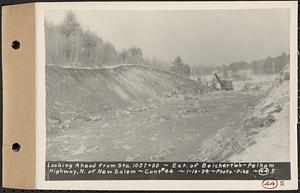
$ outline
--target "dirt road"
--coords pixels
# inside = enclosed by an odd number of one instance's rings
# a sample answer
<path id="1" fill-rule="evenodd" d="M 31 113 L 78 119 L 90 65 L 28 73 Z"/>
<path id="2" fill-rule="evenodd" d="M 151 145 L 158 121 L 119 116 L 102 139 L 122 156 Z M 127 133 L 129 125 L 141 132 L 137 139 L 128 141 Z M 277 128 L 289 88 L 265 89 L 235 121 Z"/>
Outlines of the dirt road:
<path id="1" fill-rule="evenodd" d="M 259 96 L 254 96 L 233 91 L 221 91 L 188 98 L 170 98 L 166 101 L 137 108 L 120 109 L 102 114 L 100 120 L 95 120 L 85 121 L 77 125 L 54 135 L 47 136 L 47 160 L 82 161 L 182 161 L 186 161 L 188 157 L 196 152 L 201 146 L 203 141 L 213 137 L 217 131 L 228 124 L 232 130 L 241 128 L 241 121 L 254 106 L 258 101 Z"/>

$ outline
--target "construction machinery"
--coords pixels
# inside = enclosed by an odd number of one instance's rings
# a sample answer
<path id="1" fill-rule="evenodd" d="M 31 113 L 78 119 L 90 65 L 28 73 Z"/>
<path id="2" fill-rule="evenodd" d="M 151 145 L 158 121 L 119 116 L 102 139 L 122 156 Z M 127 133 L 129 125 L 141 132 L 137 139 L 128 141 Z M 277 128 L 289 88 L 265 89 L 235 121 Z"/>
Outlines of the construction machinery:
<path id="1" fill-rule="evenodd" d="M 214 74 L 221 87 L 222 90 L 233 90 L 233 86 L 232 81 L 228 80 L 221 80 L 217 74 L 216 73 Z"/>

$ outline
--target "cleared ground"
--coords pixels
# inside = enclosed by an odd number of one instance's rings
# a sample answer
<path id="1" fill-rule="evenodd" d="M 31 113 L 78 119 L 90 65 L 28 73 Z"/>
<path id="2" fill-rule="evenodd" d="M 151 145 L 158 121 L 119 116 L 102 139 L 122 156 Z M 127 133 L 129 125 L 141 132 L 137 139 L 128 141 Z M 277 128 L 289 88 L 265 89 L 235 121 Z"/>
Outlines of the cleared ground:
<path id="1" fill-rule="evenodd" d="M 287 67 L 280 75 L 255 77 L 248 81 L 234 82 L 235 91 L 214 91 L 200 83 L 175 74 L 158 70 L 147 66 L 129 65 L 104 69 L 86 69 L 64 68 L 50 66 L 46 67 L 47 101 L 47 142 L 46 159 L 56 161 L 199 161 L 260 161 L 267 160 L 268 152 L 280 152 L 281 157 L 272 160 L 289 161 L 289 71 Z"/>
<path id="2" fill-rule="evenodd" d="M 259 97 L 232 91 L 228 92 L 221 91 L 187 98 L 174 97 L 146 106 L 118 109 L 114 111 L 108 111 L 102 114 L 100 120 L 94 120 L 84 121 L 54 135 L 49 135 L 47 139 L 47 160 L 69 160 L 92 161 L 120 161 L 124 160 L 131 161 L 185 161 L 199 150 L 204 140 L 206 140 L 214 136 L 218 130 L 227 125 L 233 130 L 240 129 L 243 119 L 254 107 L 257 102 Z"/>

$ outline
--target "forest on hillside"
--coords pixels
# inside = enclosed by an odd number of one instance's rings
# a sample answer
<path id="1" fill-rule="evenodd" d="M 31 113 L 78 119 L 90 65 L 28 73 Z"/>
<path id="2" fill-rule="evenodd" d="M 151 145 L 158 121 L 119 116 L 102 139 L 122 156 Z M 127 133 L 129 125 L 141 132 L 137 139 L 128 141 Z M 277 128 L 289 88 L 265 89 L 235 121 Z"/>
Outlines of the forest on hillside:
<path id="1" fill-rule="evenodd" d="M 191 73 L 191 69 L 188 64 L 183 63 L 183 59 L 178 55 L 171 64 L 162 61 L 154 57 L 150 61 L 144 58 L 143 52 L 141 48 L 134 46 L 118 52 L 112 43 L 104 40 L 104 39 L 90 30 L 85 28 L 78 20 L 76 16 L 72 11 L 67 11 L 62 22 L 58 24 L 53 24 L 45 18 L 45 32 L 46 54 L 46 64 L 61 66 L 83 67 L 96 68 L 118 64 L 132 64 L 151 65 L 163 70 L 168 70 L 187 77 Z"/>
<path id="2" fill-rule="evenodd" d="M 256 75 L 263 74 L 268 75 L 273 74 L 277 74 L 282 71 L 286 64 L 289 64 L 290 60 L 290 55 L 283 52 L 283 53 L 277 56 L 272 57 L 270 56 L 264 59 L 251 61 L 252 62 L 243 61 L 239 61 L 228 64 L 219 65 L 213 66 L 204 66 L 206 65 L 198 66 L 194 66 L 192 69 L 193 73 L 196 74 L 201 75 L 205 75 L 210 74 L 214 72 L 218 72 L 222 73 L 226 78 L 226 76 L 229 72 L 236 73 L 237 71 L 244 70 L 250 70 Z"/>
<path id="3" fill-rule="evenodd" d="M 127 63 L 134 64 L 142 64 L 146 63 L 143 57 L 143 51 L 138 47 L 134 46 L 119 52 L 117 51 L 112 43 L 103 39 L 89 29 L 86 29 L 81 25 L 73 12 L 67 11 L 65 16 L 62 22 L 58 24 L 53 24 L 45 18 L 45 32 L 46 54 L 46 64 L 54 64 L 60 66 L 94 67 L 99 67 L 106 65 Z"/>
<path id="4" fill-rule="evenodd" d="M 170 71 L 188 77 L 190 74 L 203 75 L 211 74 L 215 72 L 222 73 L 225 78 L 228 73 L 234 73 L 240 70 L 251 70 L 255 74 L 276 74 L 280 72 L 289 61 L 289 54 L 283 53 L 277 56 L 273 57 L 270 56 L 264 59 L 249 62 L 245 61 L 239 61 L 222 65 L 218 64 L 214 66 L 197 65 L 192 67 L 188 64 L 184 63 L 183 58 L 179 55 L 175 57 L 173 61 L 163 62 L 153 56 L 151 60 L 146 59 L 142 49 L 136 46 L 118 51 L 113 44 L 84 26 L 79 22 L 76 16 L 72 11 L 67 11 L 62 22 L 55 24 L 49 21 L 45 17 L 45 32 L 46 54 L 46 64 L 61 66 L 83 67 L 94 68 L 118 64 L 134 64 L 151 65 L 161 69 Z"/>

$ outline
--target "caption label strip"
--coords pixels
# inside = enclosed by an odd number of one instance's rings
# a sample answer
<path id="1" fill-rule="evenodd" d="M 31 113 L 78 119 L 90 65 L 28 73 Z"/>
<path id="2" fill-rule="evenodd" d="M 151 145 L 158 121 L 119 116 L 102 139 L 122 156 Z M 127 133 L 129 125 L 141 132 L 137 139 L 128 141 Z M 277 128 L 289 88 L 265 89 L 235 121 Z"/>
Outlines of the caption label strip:
<path id="1" fill-rule="evenodd" d="M 265 163 L 251 162 L 220 162 L 216 163 L 208 162 L 74 162 L 52 161 L 46 161 L 46 180 L 50 181 L 59 180 L 262 180 L 267 179 L 290 180 L 290 162 L 269 162 Z"/>

